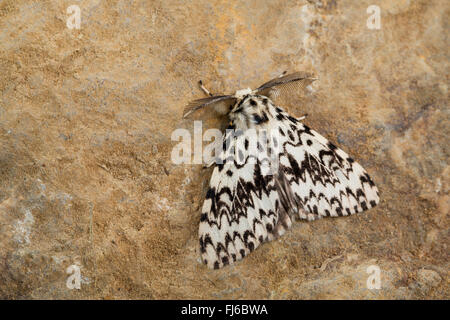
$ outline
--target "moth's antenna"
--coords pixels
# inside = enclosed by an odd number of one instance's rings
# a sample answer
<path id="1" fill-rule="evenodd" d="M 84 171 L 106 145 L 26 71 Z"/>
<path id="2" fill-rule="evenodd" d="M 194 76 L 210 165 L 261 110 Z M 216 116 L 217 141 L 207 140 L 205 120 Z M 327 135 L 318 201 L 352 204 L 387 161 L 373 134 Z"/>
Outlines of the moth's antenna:
<path id="1" fill-rule="evenodd" d="M 188 104 L 185 108 L 183 114 L 183 118 L 187 117 L 192 113 L 209 105 L 216 104 L 222 102 L 228 102 L 225 100 L 229 100 L 236 99 L 231 95 L 214 95 L 203 85 L 203 81 L 199 79 L 198 83 L 201 89 L 208 97 L 200 99 L 195 100 L 188 103 Z"/>
<path id="2" fill-rule="evenodd" d="M 287 74 L 284 71 L 282 75 L 267 82 L 262 85 L 256 89 L 256 91 L 260 91 L 280 85 L 286 84 L 292 82 L 300 81 L 305 80 L 309 80 L 313 81 L 317 79 L 316 78 L 312 78 L 311 75 L 301 72 L 296 72 L 291 74 Z"/>
<path id="3" fill-rule="evenodd" d="M 189 102 L 185 109 L 183 113 L 183 118 L 185 118 L 189 115 L 195 111 L 205 107 L 209 105 L 215 104 L 220 102 L 224 102 L 225 100 L 234 99 L 235 99 L 233 96 L 229 95 L 224 95 L 222 96 L 210 96 L 205 98 L 199 99 Z"/>

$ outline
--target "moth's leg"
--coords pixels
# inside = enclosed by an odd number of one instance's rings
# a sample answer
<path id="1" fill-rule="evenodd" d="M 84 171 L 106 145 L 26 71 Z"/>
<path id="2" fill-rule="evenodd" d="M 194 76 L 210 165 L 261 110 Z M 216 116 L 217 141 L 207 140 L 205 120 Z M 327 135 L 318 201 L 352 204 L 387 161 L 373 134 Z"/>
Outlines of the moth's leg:
<path id="1" fill-rule="evenodd" d="M 309 114 L 306 114 L 301 117 L 297 118 L 298 121 L 304 120 L 308 115 Z"/>
<path id="2" fill-rule="evenodd" d="M 208 90 L 204 87 L 202 80 L 199 80 L 199 84 L 201 89 L 203 90 L 205 94 L 209 96 L 213 96 L 213 94 Z"/>
<path id="3" fill-rule="evenodd" d="M 280 78 L 286 75 L 287 73 L 287 71 L 285 71 L 278 77 Z"/>

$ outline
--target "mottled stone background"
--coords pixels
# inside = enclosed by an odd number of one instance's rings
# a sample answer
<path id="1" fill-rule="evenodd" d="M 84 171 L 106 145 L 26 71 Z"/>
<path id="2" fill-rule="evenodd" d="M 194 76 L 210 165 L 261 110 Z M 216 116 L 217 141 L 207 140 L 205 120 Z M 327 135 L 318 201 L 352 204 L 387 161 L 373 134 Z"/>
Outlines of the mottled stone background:
<path id="1" fill-rule="evenodd" d="M 48 1 L 2 0 L 0 10 L 0 298 L 33 298 L 56 299 L 80 298 L 121 299 L 125 298 L 272 299 L 362 298 L 366 299 L 449 298 L 449 292 L 449 111 L 448 107 L 450 6 L 448 0 L 415 0 L 177 1 L 108 1 L 94 0 Z M 285 106 L 294 116 L 309 115 L 305 122 L 350 153 L 367 169 L 380 188 L 381 202 L 376 209 L 352 217 L 295 223 L 291 231 L 277 241 L 265 244 L 240 263 L 217 271 L 207 269 L 198 262 L 197 234 L 201 203 L 211 173 L 197 165 L 174 165 L 170 159 L 173 129 L 186 128 L 193 132 L 193 119 L 181 120 L 183 107 L 189 100 L 202 97 L 196 83 L 201 78 L 215 92 L 228 93 L 247 86 L 255 87 L 285 70 L 311 72 L 319 79 L 300 99 Z M 374 4 L 381 8 L 381 30 L 367 29 L 367 6 Z M 381 290 L 367 290 L 367 268 L 376 264 L 381 269 Z M 73 264 L 81 267 L 81 289 L 68 290 L 66 269 Z M 81 30 L 66 27 L 67 7 L 75 4 L 81 8 Z M 204 128 L 219 127 L 224 120 L 210 117 L 204 121 Z"/>

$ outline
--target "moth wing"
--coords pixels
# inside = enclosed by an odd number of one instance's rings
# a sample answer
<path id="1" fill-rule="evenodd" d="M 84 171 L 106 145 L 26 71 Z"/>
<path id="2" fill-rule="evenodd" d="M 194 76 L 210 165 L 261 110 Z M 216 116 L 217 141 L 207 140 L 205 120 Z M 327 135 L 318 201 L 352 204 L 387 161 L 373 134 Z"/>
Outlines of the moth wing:
<path id="1" fill-rule="evenodd" d="M 278 183 L 286 195 L 283 205 L 294 209 L 301 218 L 311 220 L 325 216 L 345 216 L 369 209 L 379 204 L 379 192 L 373 181 L 361 165 L 356 162 L 345 152 L 333 144 L 320 134 L 284 112 L 280 112 L 283 118 L 279 123 L 280 134 L 283 148 L 279 158 L 279 168 Z"/>
<path id="2" fill-rule="evenodd" d="M 199 236 L 201 259 L 208 267 L 217 269 L 242 259 L 265 241 L 269 241 L 285 232 L 291 226 L 291 219 L 285 211 L 280 210 L 278 193 L 273 176 L 264 174 L 259 161 L 250 161 L 248 156 L 244 161 L 239 161 L 230 158 L 231 151 L 221 157 L 226 160 L 223 164 L 216 164 L 211 177 L 210 186 L 203 204 L 199 228 Z M 238 147 L 237 139 L 232 139 L 228 150 L 232 150 Z"/>

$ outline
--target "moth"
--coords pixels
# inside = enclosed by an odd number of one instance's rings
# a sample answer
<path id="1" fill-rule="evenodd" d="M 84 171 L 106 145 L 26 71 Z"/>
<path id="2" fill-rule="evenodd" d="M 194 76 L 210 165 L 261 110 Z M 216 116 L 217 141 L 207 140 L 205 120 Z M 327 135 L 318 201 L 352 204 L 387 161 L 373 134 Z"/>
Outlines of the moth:
<path id="1" fill-rule="evenodd" d="M 210 96 L 190 102 L 185 109 L 184 118 L 195 111 L 208 106 L 226 105 L 225 112 L 230 120 L 230 125 L 222 138 L 223 147 L 214 165 L 209 187 L 202 208 L 199 229 L 199 243 L 202 262 L 210 268 L 218 269 L 242 259 L 263 243 L 280 237 L 291 227 L 292 221 L 296 218 L 312 221 L 323 217 L 337 217 L 351 215 L 375 207 L 379 202 L 379 191 L 367 172 L 345 152 L 303 123 L 304 117 L 295 118 L 274 103 L 276 97 L 311 84 L 316 79 L 299 72 L 288 74 L 285 73 L 253 90 L 249 88 L 237 91 L 231 95 L 212 95 L 200 82 L 202 89 Z M 248 152 L 251 136 L 245 133 L 251 131 L 276 133 L 276 139 L 266 139 L 266 148 L 260 147 L 261 140 L 257 138 L 256 155 Z M 276 165 L 264 171 L 265 160 L 276 159 Z M 271 154 L 266 157 L 259 157 L 260 154 Z"/>

